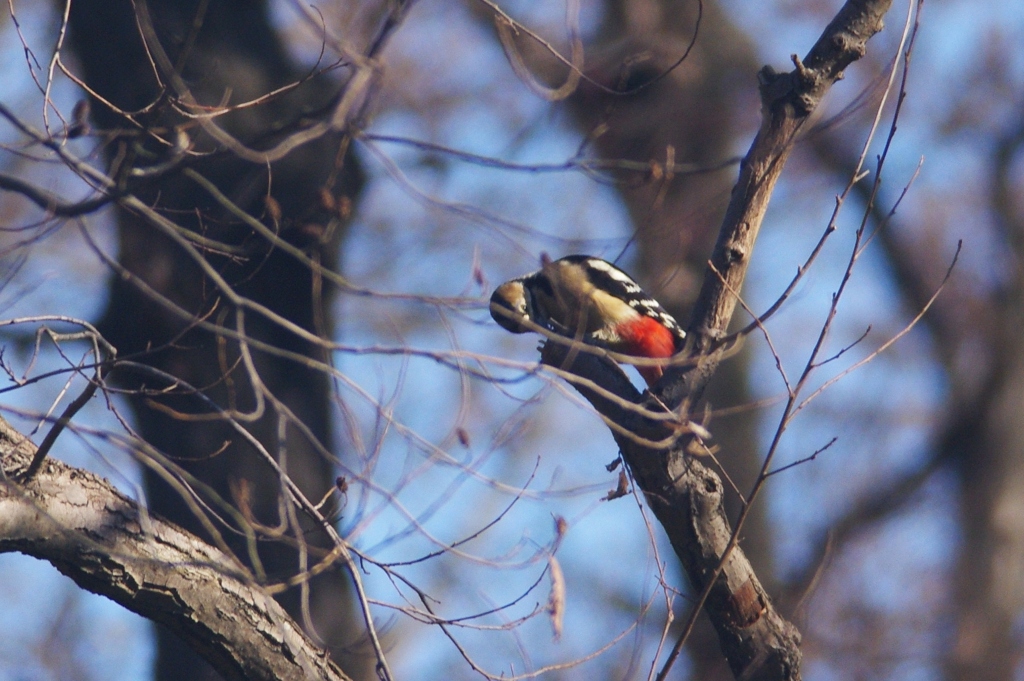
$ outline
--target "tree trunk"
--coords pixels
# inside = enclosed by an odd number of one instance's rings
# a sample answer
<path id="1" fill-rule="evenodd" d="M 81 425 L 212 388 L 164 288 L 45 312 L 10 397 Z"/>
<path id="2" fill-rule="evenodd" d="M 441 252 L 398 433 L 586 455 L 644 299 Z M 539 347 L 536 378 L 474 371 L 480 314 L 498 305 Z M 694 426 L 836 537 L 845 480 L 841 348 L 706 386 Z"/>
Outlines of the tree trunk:
<path id="1" fill-rule="evenodd" d="M 186 157 L 183 165 L 210 181 L 235 204 L 331 269 L 346 219 L 335 207 L 358 193 L 362 179 L 338 134 L 301 147 L 270 166 L 245 161 L 218 148 L 196 125 L 168 106 L 169 97 L 184 99 L 179 91 L 162 92 L 159 84 L 172 82 L 168 74 L 154 75 L 154 65 L 141 40 L 146 24 L 128 0 L 84 0 L 71 3 L 70 35 L 86 85 L 102 99 L 131 115 L 138 126 L 94 96 L 91 103 L 96 125 L 108 134 L 111 175 L 130 183 L 129 167 L 155 166 L 168 158 L 169 148 L 150 133 L 173 140 L 175 126 L 189 135 L 189 149 L 206 155 Z M 221 406 L 248 414 L 258 405 L 257 390 L 240 359 L 236 313 L 188 254 L 139 216 L 123 210 L 117 214 L 123 275 L 112 279 L 109 303 L 98 327 L 124 358 L 128 355 L 195 386 Z M 248 101 L 302 78 L 270 26 L 266 2 L 149 0 L 148 8 L 156 38 L 199 104 L 211 107 Z M 174 171 L 153 184 L 132 187 L 133 194 L 181 226 L 229 246 L 232 253 L 204 252 L 204 257 L 237 292 L 319 336 L 331 337 L 330 296 L 322 293 L 309 267 L 260 238 L 192 179 Z M 130 396 L 140 435 L 233 505 L 246 507 L 254 520 L 271 527 L 281 525 L 279 480 L 221 421 L 182 419 L 181 414 L 207 413 L 197 398 L 179 389 L 156 400 L 136 392 Z M 268 394 L 280 399 L 280 407 L 268 401 L 264 413 L 247 425 L 309 497 L 319 499 L 334 484 L 335 466 L 317 449 L 332 450 L 329 380 L 323 373 L 293 360 L 253 349 L 253 365 Z M 214 122 L 250 148 L 267 148 L 276 136 L 292 130 L 304 113 L 323 106 L 339 91 L 340 84 L 319 76 L 274 100 L 215 118 Z M 369 658 L 343 654 L 362 630 L 351 623 L 347 581 L 337 572 L 314 579 L 310 606 L 315 632 L 353 677 L 364 677 Z M 157 679 L 210 679 L 213 672 L 172 634 L 159 630 Z M 208 536 L 181 494 L 147 467 L 146 481 L 150 510 L 201 536 Z M 325 351 L 249 310 L 243 319 L 246 337 L 295 354 L 327 362 Z M 258 553 L 270 581 L 299 572 L 298 553 L 284 542 L 262 541 Z M 123 387 L 133 390 L 167 388 L 150 377 L 123 371 L 115 377 Z M 224 327 L 225 335 L 198 328 L 156 298 L 162 297 L 190 315 Z M 294 588 L 279 599 L 299 622 L 299 594 Z M 230 546 L 245 561 L 245 537 L 225 531 Z M 323 534 L 304 526 L 309 545 L 329 546 Z M 285 408 L 309 429 L 306 435 L 285 418 Z"/>

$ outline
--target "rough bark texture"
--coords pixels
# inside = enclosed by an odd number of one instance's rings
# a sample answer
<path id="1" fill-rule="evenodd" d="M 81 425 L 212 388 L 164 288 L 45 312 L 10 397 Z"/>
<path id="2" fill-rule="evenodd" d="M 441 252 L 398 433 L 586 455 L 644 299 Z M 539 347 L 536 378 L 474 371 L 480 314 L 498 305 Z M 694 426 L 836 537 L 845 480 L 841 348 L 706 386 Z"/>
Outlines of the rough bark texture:
<path id="1" fill-rule="evenodd" d="M 723 503 L 723 485 L 717 474 L 681 450 L 681 438 L 669 421 L 648 417 L 666 413 L 651 399 L 644 399 L 621 370 L 609 361 L 588 353 L 574 352 L 560 342 L 547 342 L 542 350 L 542 361 L 590 382 L 573 384 L 613 426 L 613 435 L 635 480 L 664 529 L 695 591 L 701 593 L 719 568 L 733 534 Z M 763 681 L 800 679 L 800 633 L 777 612 L 741 547 L 735 545 L 712 583 L 704 609 L 718 634 L 719 645 L 735 677 Z"/>
<path id="2" fill-rule="evenodd" d="M 585 80 L 567 104 L 584 134 L 600 131 L 591 144 L 602 157 L 649 163 L 648 177 L 623 174 L 616 186 L 633 220 L 636 272 L 646 289 L 679 320 L 686 319 L 697 295 L 706 261 L 716 236 L 734 178 L 734 165 L 729 162 L 740 121 L 752 114 L 750 92 L 757 66 L 751 38 L 731 22 L 729 15 L 716 0 L 703 0 L 698 24 L 698 3 L 666 0 L 608 0 L 603 5 L 604 20 L 596 42 L 588 45 L 585 71 L 591 79 L 612 90 L 649 85 L 631 96 L 616 95 Z M 730 418 L 713 416 L 710 424 L 723 466 L 740 489 L 749 489 L 760 467 L 755 414 L 747 411 Z M 704 397 L 712 409 L 749 404 L 747 353 L 742 352 L 720 366 Z M 732 677 L 717 649 L 714 630 L 703 620 L 690 638 L 688 653 L 694 677 L 709 681 Z M 747 520 L 743 543 L 745 551 L 771 589 L 773 534 L 760 505 Z M 728 516 L 736 518 L 742 502 L 729 486 L 724 493 Z"/>
<path id="3" fill-rule="evenodd" d="M 145 131 L 173 139 L 176 126 L 189 135 L 190 150 L 209 154 L 183 163 L 218 187 L 235 204 L 328 267 L 333 267 L 346 217 L 337 210 L 357 194 L 362 181 L 345 154 L 341 134 L 326 135 L 270 165 L 246 161 L 223 150 L 194 123 L 167 105 L 171 99 L 212 107 L 248 101 L 307 76 L 293 65 L 270 24 L 266 2 L 149 0 L 146 4 L 119 0 L 84 0 L 71 3 L 69 36 L 80 65 L 82 79 L 98 96 L 91 101 L 96 125 L 108 133 L 110 172 L 141 201 L 185 228 L 227 245 L 233 252 L 203 251 L 203 255 L 237 292 L 317 335 L 331 335 L 329 305 L 311 268 L 259 237 L 195 182 L 179 172 L 164 172 L 157 183 L 132 180 L 131 169 L 158 167 L 173 151 Z M 239 345 L 229 337 L 194 327 L 159 303 L 130 276 L 113 278 L 109 303 L 98 327 L 123 356 L 136 354 L 155 367 L 202 389 L 221 406 L 250 413 L 257 404 L 257 388 L 239 365 Z M 255 458 L 224 424 L 209 420 L 187 421 L 171 414 L 205 412 L 199 401 L 187 395 L 137 396 L 131 398 L 141 435 L 230 502 L 237 502 L 243 487 L 253 518 L 271 527 L 280 524 L 278 475 Z M 320 498 L 333 483 L 335 468 L 316 449 L 332 447 L 329 382 L 320 370 L 258 351 L 252 358 L 264 388 L 308 428 L 309 437 L 293 424 L 280 431 L 282 412 L 272 404 L 248 427 L 270 451 L 282 453 L 282 465 L 309 497 Z M 134 211 L 119 210 L 120 264 L 155 292 L 189 314 L 235 330 L 236 313 L 191 257 Z M 266 148 L 306 123 L 302 117 L 320 109 L 341 90 L 339 83 L 320 76 L 271 101 L 216 118 L 214 122 L 250 148 Z M 360 629 L 350 625 L 347 585 L 340 575 L 314 579 L 311 609 L 318 634 L 338 653 L 358 639 Z M 179 493 L 155 475 L 147 474 L 148 497 L 154 512 L 201 536 L 203 530 Z M 287 352 L 324 359 L 321 350 L 258 314 L 247 315 L 245 334 Z M 190 649 L 162 631 L 159 635 L 158 679 L 202 678 Z M 271 575 L 280 578 L 298 571 L 297 552 L 282 542 L 260 542 L 261 559 Z M 137 11 L 148 11 L 156 43 L 147 54 L 140 36 L 148 28 Z M 122 386 L 138 391 L 147 379 L 121 371 L 113 376 Z M 369 658 L 356 653 L 342 663 L 356 677 Z M 306 540 L 314 545 L 330 546 L 320 529 L 308 524 Z M 159 46 L 181 78 L 160 70 L 160 59 L 150 60 Z M 290 612 L 298 613 L 299 595 L 293 590 L 280 597 Z M 151 396 L 173 412 L 152 409 Z M 99 99 L 132 114 L 132 122 Z"/>
<path id="4" fill-rule="evenodd" d="M 149 515 L 143 515 L 135 502 L 121 494 L 107 480 L 48 458 L 35 478 L 23 486 L 16 479 L 28 466 L 37 448 L 0 418 L 0 553 L 16 551 L 47 561 L 84 589 L 107 597 L 135 613 L 166 626 L 209 662 L 225 679 L 242 681 L 299 679 L 344 681 L 348 677 L 307 637 L 281 606 L 252 582 L 234 559 L 176 526 Z"/>
<path id="5" fill-rule="evenodd" d="M 768 65 L 760 71 L 762 107 L 761 128 L 742 162 L 738 181 L 734 188 L 711 259 L 712 268 L 705 270 L 703 286 L 696 302 L 688 329 L 695 339 L 695 352 L 701 359 L 694 368 L 680 366 L 669 369 L 658 394 L 670 409 L 677 407 L 685 398 L 693 402 L 699 397 L 718 364 L 718 355 L 709 352 L 716 341 L 724 337 L 737 302 L 734 292 L 741 290 L 757 236 L 772 192 L 802 126 L 832 84 L 840 78 L 844 69 L 865 53 L 867 40 L 880 30 L 891 2 L 883 0 L 849 0 L 826 29 L 803 61 L 790 73 L 778 73 Z"/>
<path id="6" fill-rule="evenodd" d="M 763 124 L 742 165 L 712 258 L 688 329 L 694 337 L 693 362 L 671 368 L 647 399 L 642 398 L 614 364 L 589 353 L 572 352 L 564 343 L 546 342 L 541 360 L 589 381 L 575 386 L 611 424 L 627 465 L 669 537 L 696 591 L 708 593 L 704 607 L 719 635 L 719 642 L 735 676 L 744 679 L 800 679 L 799 633 L 777 613 L 742 550 L 737 546 L 722 506 L 722 484 L 719 478 L 686 452 L 693 440 L 684 425 L 675 428 L 664 409 L 696 404 L 719 361 L 715 343 L 724 336 L 736 304 L 735 291 L 740 291 L 768 201 L 801 126 L 843 69 L 865 53 L 867 40 L 879 30 L 891 2 L 852 0 L 843 7 L 801 64 L 793 71 L 782 75 L 767 67 L 761 71 Z M 661 413 L 669 418 L 661 420 L 649 416 Z M 638 412 L 632 405 L 641 405 L 648 413 Z"/>

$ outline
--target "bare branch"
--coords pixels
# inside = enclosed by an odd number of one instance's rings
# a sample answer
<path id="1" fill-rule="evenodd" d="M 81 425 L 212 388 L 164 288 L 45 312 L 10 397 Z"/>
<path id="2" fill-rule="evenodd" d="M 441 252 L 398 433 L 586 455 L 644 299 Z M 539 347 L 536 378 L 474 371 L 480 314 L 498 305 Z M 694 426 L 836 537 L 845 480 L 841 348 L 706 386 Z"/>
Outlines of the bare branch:
<path id="1" fill-rule="evenodd" d="M 638 436 L 655 442 L 677 436 L 678 442 L 670 449 L 651 449 L 612 430 L 630 470 L 664 528 L 699 597 L 681 637 L 658 678 L 665 678 L 701 606 L 709 616 L 734 674 L 741 679 L 800 679 L 800 633 L 776 612 L 731 529 L 722 504 L 723 486 L 718 476 L 686 453 L 691 439 L 686 428 L 674 431 L 668 422 L 652 420 L 611 400 L 582 383 L 573 384 L 603 416 Z M 670 367 L 644 403 L 652 412 L 661 407 L 682 414 L 698 400 L 721 359 L 719 347 L 732 316 L 771 193 L 797 136 L 817 104 L 846 67 L 865 53 L 867 40 L 879 30 L 891 0 L 850 0 L 838 13 L 803 61 L 794 56 L 795 70 L 783 75 L 766 66 L 760 74 L 763 115 L 761 128 L 741 166 L 739 180 L 733 192 L 688 330 L 694 339 L 689 349 L 698 361 Z M 542 362 L 585 378 L 604 389 L 627 400 L 641 401 L 634 387 L 595 356 L 582 353 L 571 356 L 566 346 L 549 342 L 542 348 Z"/>
<path id="2" fill-rule="evenodd" d="M 694 400 L 700 396 L 718 361 L 711 351 L 718 340 L 724 336 L 736 304 L 736 297 L 729 291 L 740 291 L 771 194 L 797 137 L 812 111 L 848 65 L 865 54 L 867 40 L 882 28 L 884 15 L 891 6 L 891 0 L 849 0 L 831 22 L 803 61 L 794 55 L 795 70 L 781 75 L 767 65 L 759 74 L 762 104 L 762 125 L 741 166 L 739 180 L 734 188 L 711 260 L 717 272 L 708 269 L 687 330 L 695 338 L 695 351 L 707 357 L 693 370 L 681 369 L 667 370 L 658 396 L 673 410 L 686 399 Z"/>
<path id="3" fill-rule="evenodd" d="M 345 680 L 347 676 L 303 633 L 280 606 L 245 574 L 240 573 L 234 560 L 180 528 L 143 514 L 135 502 L 121 494 L 105 479 L 48 458 L 36 477 L 23 487 L 11 481 L 27 468 L 36 449 L 29 440 L 0 418 L 0 552 L 18 551 L 50 562 L 84 589 L 107 597 L 142 616 L 164 624 L 196 650 L 228 680 L 291 679 Z"/>

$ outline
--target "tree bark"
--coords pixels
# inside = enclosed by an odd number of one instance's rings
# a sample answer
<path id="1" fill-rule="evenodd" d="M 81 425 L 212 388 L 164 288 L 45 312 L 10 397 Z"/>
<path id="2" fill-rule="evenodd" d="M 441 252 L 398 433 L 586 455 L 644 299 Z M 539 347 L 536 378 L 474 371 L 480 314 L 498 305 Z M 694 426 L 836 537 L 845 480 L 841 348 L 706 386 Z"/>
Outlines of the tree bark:
<path id="1" fill-rule="evenodd" d="M 732 150 L 741 113 L 754 99 L 740 94 L 749 92 L 757 66 L 753 44 L 715 0 L 682 3 L 663 0 L 609 0 L 602 5 L 604 19 L 596 44 L 587 46 L 586 74 L 610 90 L 644 87 L 634 95 L 618 95 L 585 80 L 567 103 L 584 135 L 600 130 L 591 143 L 602 157 L 648 163 L 650 170 L 646 177 L 622 173 L 616 186 L 633 220 L 638 274 L 648 292 L 679 320 L 686 319 L 699 290 L 701 276 L 721 222 L 733 176 Z M 728 418 L 713 416 L 709 425 L 728 476 L 742 489 L 750 489 L 761 463 L 756 435 L 756 414 L 748 411 Z M 747 352 L 743 351 L 719 368 L 705 398 L 712 410 L 749 403 Z M 760 505 L 748 519 L 742 546 L 770 591 L 773 580 L 772 530 Z M 702 619 L 687 648 L 694 677 L 707 681 L 732 677 L 716 648 L 714 630 Z M 742 502 L 730 486 L 725 488 L 725 509 L 730 518 L 737 517 Z"/>
<path id="2" fill-rule="evenodd" d="M 300 147 L 273 164 L 253 163 L 228 152 L 168 103 L 192 100 L 210 110 L 254 99 L 305 77 L 289 58 L 271 26 L 266 2 L 150 0 L 82 0 L 70 4 L 69 35 L 81 66 L 81 78 L 91 90 L 95 124 L 107 135 L 110 173 L 140 200 L 190 231 L 226 245 L 230 252 L 204 251 L 203 256 L 238 293 L 324 338 L 331 336 L 330 294 L 313 270 L 240 223 L 216 197 L 172 166 L 156 183 L 133 180 L 132 172 L 175 162 L 172 149 L 157 139 L 175 140 L 175 131 L 188 135 L 188 152 L 181 164 L 214 184 L 223 195 L 326 267 L 333 268 L 347 219 L 344 209 L 358 193 L 362 181 L 339 131 Z M 98 326 L 122 357 L 132 355 L 202 390 L 222 407 L 250 414 L 268 395 L 277 398 L 248 426 L 269 451 L 281 453 L 281 464 L 309 497 L 319 498 L 333 485 L 336 464 L 322 453 L 333 448 L 330 420 L 330 383 L 321 371 L 271 353 L 252 352 L 261 387 L 238 365 L 242 349 L 233 338 L 193 327 L 186 316 L 205 319 L 235 333 L 237 314 L 190 256 L 135 211 L 118 210 L 121 276 L 113 278 L 107 310 Z M 253 518 L 270 527 L 279 525 L 279 476 L 237 441 L 226 424 L 180 416 L 206 412 L 192 395 L 143 395 L 147 378 L 119 370 L 113 377 L 131 393 L 139 434 L 231 503 L 244 499 Z M 323 110 L 342 85 L 318 76 L 272 101 L 217 117 L 213 122 L 253 149 L 265 148 L 305 124 L 302 117 Z M 350 624 L 350 596 L 345 578 L 335 573 L 313 580 L 312 618 L 318 634 L 339 655 L 358 639 L 361 628 Z M 203 528 L 179 493 L 147 470 L 146 481 L 152 511 L 203 537 Z M 248 314 L 244 334 L 283 351 L 324 360 L 324 351 L 260 315 Z M 190 648 L 161 629 L 157 667 L 159 679 L 204 678 Z M 284 542 L 260 542 L 260 557 L 269 574 L 281 578 L 299 571 L 298 553 Z M 355 650 L 342 664 L 357 677 L 367 672 L 370 658 Z M 320 528 L 304 523 L 305 540 L 314 546 L 331 547 Z M 299 594 L 294 589 L 280 598 L 293 615 L 299 612 Z M 184 319 L 153 298 L 155 293 L 187 313 Z M 163 50 L 177 74 L 161 69 L 157 50 Z M 179 76 L 189 89 L 188 96 L 171 86 Z M 143 9 L 152 27 L 147 50 L 141 38 L 148 28 Z M 244 545 L 235 537 L 230 546 L 244 556 Z"/>
<path id="3" fill-rule="evenodd" d="M 800 679 L 799 633 L 775 611 L 728 523 L 722 504 L 722 480 L 692 457 L 697 430 L 672 413 L 677 408 L 692 408 L 700 399 L 721 358 L 720 342 L 729 326 L 770 196 L 800 129 L 830 87 L 848 65 L 865 53 L 867 41 L 880 30 L 890 0 L 850 0 L 839 12 L 802 62 L 794 57 L 796 69 L 783 75 L 767 67 L 760 71 L 763 123 L 743 163 L 688 329 L 694 340 L 691 361 L 671 367 L 644 399 L 613 362 L 590 353 L 577 351 L 558 341 L 548 341 L 542 350 L 542 362 L 584 379 L 573 384 L 608 422 L 635 480 L 663 526 L 696 591 L 707 597 L 703 606 L 718 633 L 720 645 L 737 679 Z"/>
<path id="4" fill-rule="evenodd" d="M 32 442 L 0 418 L 0 553 L 15 551 L 47 561 L 86 590 L 107 597 L 143 617 L 162 624 L 203 657 L 224 679 L 243 681 L 307 680 L 344 681 L 349 678 L 309 639 L 278 603 L 253 583 L 234 557 L 227 555 L 175 525 L 145 513 L 104 479 L 48 457 L 36 476 L 24 485 L 16 481 L 27 469 L 36 449 Z"/>

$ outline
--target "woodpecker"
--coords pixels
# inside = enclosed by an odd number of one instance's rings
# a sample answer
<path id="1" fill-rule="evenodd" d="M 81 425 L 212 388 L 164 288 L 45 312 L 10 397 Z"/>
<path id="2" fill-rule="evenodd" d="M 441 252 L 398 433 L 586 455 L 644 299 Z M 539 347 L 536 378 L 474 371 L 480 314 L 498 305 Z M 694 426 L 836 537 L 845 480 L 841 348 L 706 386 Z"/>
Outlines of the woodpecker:
<path id="1" fill-rule="evenodd" d="M 521 323 L 525 319 L 559 334 L 580 339 L 624 355 L 652 359 L 667 359 L 682 349 L 685 334 L 676 321 L 627 274 L 607 261 L 586 255 L 569 255 L 558 260 L 544 262 L 540 270 L 501 284 L 490 297 L 490 313 L 496 322 L 511 333 L 524 333 L 530 330 Z M 663 366 L 648 365 L 635 367 L 650 387 L 663 375 Z"/>

